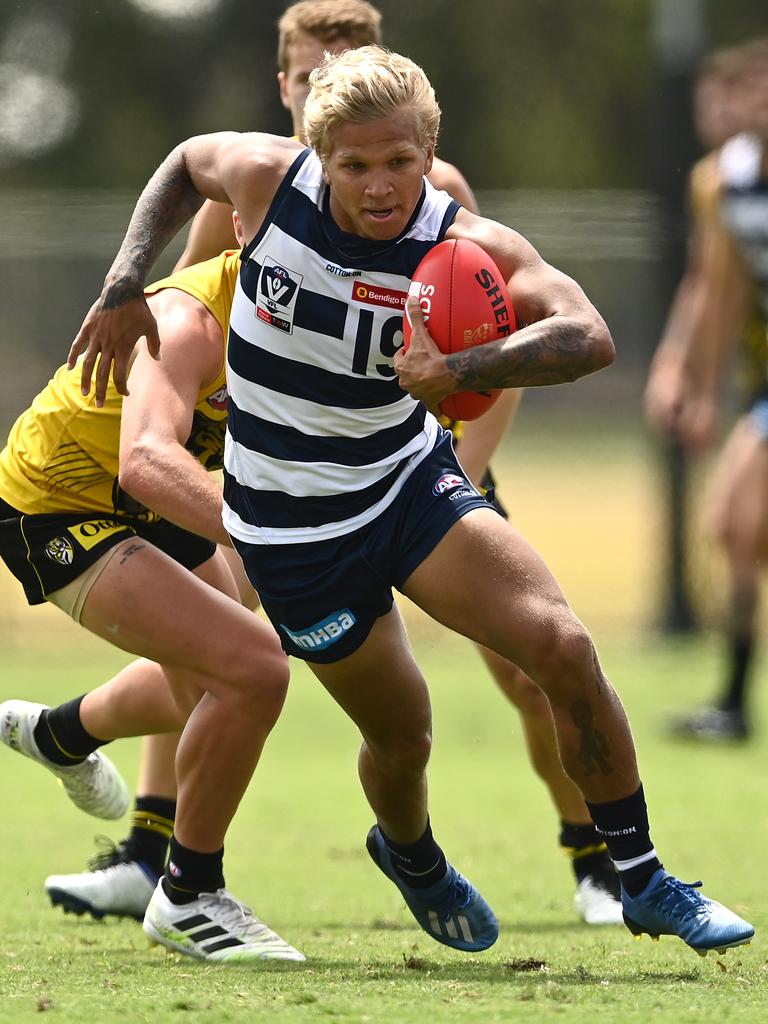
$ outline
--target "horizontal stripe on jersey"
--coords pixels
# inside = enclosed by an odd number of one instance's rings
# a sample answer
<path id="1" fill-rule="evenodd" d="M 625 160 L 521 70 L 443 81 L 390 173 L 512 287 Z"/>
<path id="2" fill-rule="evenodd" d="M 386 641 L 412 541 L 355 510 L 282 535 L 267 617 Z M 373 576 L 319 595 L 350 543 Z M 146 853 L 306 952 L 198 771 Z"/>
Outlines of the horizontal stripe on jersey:
<path id="1" fill-rule="evenodd" d="M 231 314 L 227 376 L 230 409 L 225 461 L 225 526 L 241 541 L 256 543 L 289 543 L 339 536 L 368 522 L 389 505 L 416 464 L 430 451 L 440 433 L 436 420 L 399 385 L 393 366 L 394 356 L 402 344 L 403 307 L 414 269 L 425 254 L 441 239 L 459 207 L 427 183 L 409 224 L 399 238 L 381 243 L 344 234 L 323 207 L 327 195 L 319 159 L 309 150 L 302 151 L 276 193 L 261 230 L 246 247 Z"/>
<path id="2" fill-rule="evenodd" d="M 237 444 L 240 451 L 251 451 L 276 460 L 312 463 L 333 463 L 345 466 L 373 466 L 384 447 L 395 461 L 403 454 L 402 450 L 421 434 L 427 414 L 423 405 L 408 411 L 408 416 L 402 423 L 362 438 L 340 434 L 320 436 L 302 432 L 290 423 L 280 423 L 243 411 L 230 399 L 229 420 L 236 437 L 247 433 L 255 447 L 247 449 L 230 439 L 230 444 Z M 344 410 L 338 410 L 339 419 L 344 416 Z M 242 427 L 241 420 L 248 420 Z"/>

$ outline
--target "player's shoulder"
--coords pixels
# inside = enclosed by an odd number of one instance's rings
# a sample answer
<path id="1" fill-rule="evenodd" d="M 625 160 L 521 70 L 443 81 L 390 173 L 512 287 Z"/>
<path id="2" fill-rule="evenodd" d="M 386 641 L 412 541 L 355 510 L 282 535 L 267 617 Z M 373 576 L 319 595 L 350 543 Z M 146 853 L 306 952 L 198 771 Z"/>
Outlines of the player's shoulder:
<path id="1" fill-rule="evenodd" d="M 428 180 L 436 189 L 447 192 L 450 196 L 462 205 L 471 210 L 476 210 L 477 206 L 473 193 L 466 179 L 456 166 L 438 157 L 434 157 L 432 167 L 428 176 Z"/>
<path id="2" fill-rule="evenodd" d="M 302 144 L 293 138 L 260 132 L 240 133 L 231 150 L 231 162 L 239 168 L 242 176 L 259 181 L 284 175 L 304 148 Z"/>

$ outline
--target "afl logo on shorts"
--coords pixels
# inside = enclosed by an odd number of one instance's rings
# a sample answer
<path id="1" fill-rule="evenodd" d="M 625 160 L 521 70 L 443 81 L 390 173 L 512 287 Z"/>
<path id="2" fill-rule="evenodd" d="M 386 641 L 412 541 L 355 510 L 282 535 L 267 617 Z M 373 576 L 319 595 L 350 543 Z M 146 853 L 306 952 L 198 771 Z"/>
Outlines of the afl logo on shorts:
<path id="1" fill-rule="evenodd" d="M 467 485 L 466 481 L 463 477 L 452 474 L 443 474 L 435 483 L 432 489 L 434 495 L 440 495 L 450 490 Z"/>
<path id="2" fill-rule="evenodd" d="M 50 540 L 45 547 L 45 553 L 48 558 L 62 565 L 69 565 L 72 563 L 74 554 L 72 545 L 66 537 L 60 536 Z"/>

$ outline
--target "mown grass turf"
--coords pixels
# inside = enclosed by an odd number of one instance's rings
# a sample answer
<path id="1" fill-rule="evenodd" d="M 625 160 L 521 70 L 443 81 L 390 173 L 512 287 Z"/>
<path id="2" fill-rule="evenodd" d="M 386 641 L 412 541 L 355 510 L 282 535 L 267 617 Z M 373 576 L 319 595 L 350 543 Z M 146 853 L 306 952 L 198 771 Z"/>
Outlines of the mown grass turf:
<path id="1" fill-rule="evenodd" d="M 209 967 L 149 949 L 137 924 L 66 917 L 48 906 L 41 886 L 47 873 L 81 869 L 99 831 L 119 839 L 124 827 L 92 820 L 70 806 L 52 778 L 35 766 L 0 748 L 0 808 L 3 884 L 0 914 L 0 1023 L 50 1019 L 71 1022 L 265 1021 L 286 1024 L 331 1020 L 396 1024 L 515 1021 L 644 1022 L 763 1024 L 768 1015 L 765 872 L 768 832 L 765 792 L 768 705 L 759 670 L 757 718 L 764 730 L 745 747 L 714 749 L 673 744 L 662 734 L 665 714 L 708 698 L 722 667 L 715 640 L 663 641 L 647 629 L 657 610 L 662 562 L 660 551 L 661 506 L 646 442 L 631 421 L 531 415 L 526 407 L 495 465 L 514 521 L 546 555 L 578 613 L 595 631 L 603 663 L 626 703 L 635 731 L 656 844 L 669 869 L 733 906 L 761 930 L 750 948 L 703 960 L 674 939 L 634 941 L 625 929 L 588 929 L 575 920 L 570 869 L 557 847 L 557 817 L 528 765 L 517 715 L 493 687 L 472 648 L 405 608 L 415 649 L 432 687 L 436 741 L 430 774 L 433 827 L 451 859 L 482 889 L 502 921 L 498 945 L 480 956 L 453 953 L 416 929 L 396 890 L 369 862 L 363 842 L 372 820 L 356 780 L 357 733 L 305 670 L 295 666 L 288 702 L 227 841 L 227 885 L 310 958 L 305 965 L 265 965 L 257 969 Z M 22 608 L 13 583 L 0 566 L 0 699 L 16 695 L 55 703 L 93 686 L 126 661 L 122 655 L 79 633 L 56 610 Z M 138 743 L 125 740 L 110 752 L 130 779 L 137 765 Z M 717 604 L 717 574 L 708 570 L 706 603 Z"/>
<path id="2" fill-rule="evenodd" d="M 119 839 L 122 826 L 96 822 L 71 807 L 53 779 L 32 764 L 0 749 L 4 879 L 0 963 L 0 1021 L 39 1020 L 40 1011 L 66 1021 L 243 1021 L 255 1018 L 291 1022 L 337 1019 L 354 1022 L 595 1020 L 764 1021 L 768 997 L 768 962 L 760 934 L 751 947 L 702 960 L 675 939 L 635 941 L 623 928 L 588 929 L 574 918 L 570 871 L 556 844 L 557 818 L 526 762 L 517 716 L 493 688 L 472 648 L 411 616 L 414 643 L 432 683 L 436 726 L 431 778 L 433 825 L 452 860 L 479 885 L 500 916 L 502 930 L 498 945 L 479 957 L 455 953 L 433 942 L 415 927 L 396 890 L 369 862 L 362 843 L 371 818 L 355 780 L 356 731 L 302 668 L 296 668 L 286 709 L 227 842 L 227 885 L 309 957 L 306 965 L 266 965 L 257 969 L 210 967 L 149 949 L 137 924 L 69 917 L 48 907 L 41 886 L 46 873 L 78 869 L 91 850 L 91 836 L 102 830 Z M 713 750 L 672 744 L 661 735 L 663 710 L 694 699 L 716 668 L 711 641 L 648 644 L 613 637 L 600 644 L 605 666 L 620 687 L 634 723 L 657 845 L 669 868 L 691 882 L 703 876 L 707 892 L 731 904 L 758 926 L 765 924 L 764 857 L 767 846 L 764 782 L 766 743 L 762 737 L 746 747 Z M 38 655 L 34 665 L 18 650 L 5 656 L 1 696 L 26 694 L 51 702 L 82 690 L 121 663 L 120 655 L 77 641 L 65 656 Z M 136 765 L 137 743 L 126 741 L 112 748 L 113 757 L 130 778 Z"/>

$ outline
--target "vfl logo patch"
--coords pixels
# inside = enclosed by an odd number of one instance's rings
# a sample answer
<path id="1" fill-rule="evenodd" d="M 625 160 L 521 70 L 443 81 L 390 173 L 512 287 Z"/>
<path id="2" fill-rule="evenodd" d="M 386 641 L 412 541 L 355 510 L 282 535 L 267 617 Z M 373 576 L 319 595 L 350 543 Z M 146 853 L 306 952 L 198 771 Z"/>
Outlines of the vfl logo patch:
<path id="1" fill-rule="evenodd" d="M 207 404 L 218 411 L 225 411 L 227 408 L 227 403 L 228 395 L 226 386 L 223 386 L 206 398 Z"/>
<path id="2" fill-rule="evenodd" d="M 262 266 L 257 286 L 255 314 L 257 318 L 273 327 L 286 333 L 292 334 L 296 300 L 304 275 L 285 268 L 267 255 Z"/>
<path id="3" fill-rule="evenodd" d="M 169 861 L 168 868 L 171 875 L 176 878 L 180 878 L 182 873 L 178 867 L 173 861 Z"/>
<path id="4" fill-rule="evenodd" d="M 407 292 L 394 289 L 386 288 L 360 281 L 353 284 L 352 291 L 352 298 L 356 301 L 370 305 L 382 306 L 404 311 Z"/>
<path id="5" fill-rule="evenodd" d="M 74 554 L 71 542 L 66 537 L 60 536 L 50 540 L 45 547 L 44 551 L 47 557 L 53 561 L 65 566 L 71 564 L 73 560 Z"/>
<path id="6" fill-rule="evenodd" d="M 81 547 L 88 551 L 107 537 L 114 534 L 125 530 L 124 526 L 111 520 L 94 520 L 80 523 L 67 528 L 68 531 Z"/>
<path id="7" fill-rule="evenodd" d="M 281 627 L 284 631 L 294 642 L 298 647 L 308 650 L 321 650 L 336 642 L 356 623 L 356 619 L 350 609 L 344 609 L 333 613 L 319 622 L 300 631 L 293 631 L 281 623 Z"/>
<path id="8" fill-rule="evenodd" d="M 463 477 L 453 474 L 443 474 L 434 484 L 432 490 L 434 495 L 440 495 L 450 490 L 460 487 L 467 487 L 467 482 Z"/>

